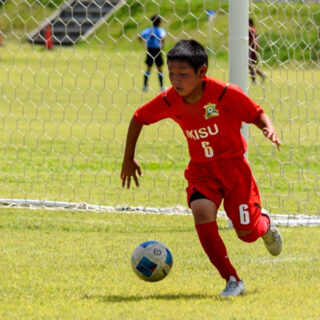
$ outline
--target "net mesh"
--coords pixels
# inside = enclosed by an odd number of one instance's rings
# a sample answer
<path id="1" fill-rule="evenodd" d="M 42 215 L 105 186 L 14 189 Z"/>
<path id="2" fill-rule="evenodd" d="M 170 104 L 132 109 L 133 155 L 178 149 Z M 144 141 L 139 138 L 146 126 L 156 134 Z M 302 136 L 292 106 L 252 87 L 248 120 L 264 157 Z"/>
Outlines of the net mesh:
<path id="1" fill-rule="evenodd" d="M 6 204 L 11 199 L 35 200 L 41 203 L 57 203 L 88 204 L 100 207 L 171 208 L 185 206 L 185 182 L 183 172 L 188 160 L 188 152 L 184 137 L 177 125 L 168 120 L 143 129 L 137 149 L 137 159 L 140 163 L 144 174 L 140 187 L 122 191 L 119 176 L 128 123 L 135 109 L 152 98 L 160 89 L 155 67 L 151 73 L 148 93 L 142 91 L 145 68 L 145 49 L 137 39 L 137 35 L 150 25 L 151 16 L 158 13 L 162 18 L 162 27 L 167 31 L 164 53 L 179 39 L 193 38 L 205 45 L 209 55 L 209 76 L 228 81 L 228 1 L 181 1 L 119 1 L 79 1 L 41 0 L 34 1 L 17 0 L 0 2 L 1 19 L 0 77 L 2 101 L 0 110 L 1 122 L 0 196 Z M 320 217 L 319 189 L 320 174 L 319 155 L 319 128 L 320 82 L 319 61 L 320 43 L 319 39 L 320 11 L 318 1 L 251 1 L 249 14 L 254 21 L 258 39 L 258 68 L 267 76 L 264 80 L 257 75 L 257 84 L 249 86 L 249 95 L 263 107 L 274 123 L 283 143 L 281 154 L 251 125 L 249 137 L 249 160 L 261 192 L 263 207 L 272 214 L 281 215 L 287 222 L 296 217 L 307 216 L 306 225 Z M 48 25 L 52 27 L 53 50 L 48 50 L 48 40 L 44 27 Z M 58 15 L 67 4 L 73 14 Z M 106 3 L 113 8 L 106 14 L 102 11 Z M 72 39 L 73 44 L 61 44 L 63 38 Z M 166 70 L 164 85 L 169 86 Z M 82 17 L 79 2 L 86 12 Z M 95 10 L 101 19 L 94 21 Z M 65 33 L 61 36 L 57 30 L 62 27 Z M 91 31 L 86 30 L 88 23 L 92 25 Z"/>

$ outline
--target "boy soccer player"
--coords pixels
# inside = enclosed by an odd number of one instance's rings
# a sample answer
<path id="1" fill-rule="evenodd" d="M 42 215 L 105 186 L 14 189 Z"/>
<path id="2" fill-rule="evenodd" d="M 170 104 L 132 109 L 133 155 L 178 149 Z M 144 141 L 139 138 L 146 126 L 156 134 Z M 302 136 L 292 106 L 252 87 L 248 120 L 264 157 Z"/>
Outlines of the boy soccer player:
<path id="1" fill-rule="evenodd" d="M 137 174 L 141 177 L 141 168 L 134 158 L 136 144 L 143 125 L 151 124 L 166 118 L 170 118 L 179 124 L 187 140 L 191 159 L 185 171 L 185 176 L 188 182 L 187 193 L 187 200 L 193 215 L 196 229 L 201 245 L 212 263 L 226 281 L 226 287 L 219 295 L 224 296 L 236 296 L 245 293 L 245 286 L 230 261 L 224 243 L 219 234 L 216 221 L 218 209 L 223 198 L 226 213 L 232 222 L 238 237 L 245 242 L 254 242 L 261 236 L 267 249 L 273 255 L 280 254 L 282 247 L 282 238 L 277 228 L 272 224 L 269 216 L 261 212 L 260 198 L 258 189 L 248 164 L 244 156 L 247 145 L 240 132 L 242 122 L 252 123 L 262 130 L 263 134 L 280 148 L 280 141 L 270 120 L 261 107 L 256 104 L 237 86 L 214 79 L 206 77 L 208 66 L 208 57 L 203 47 L 197 42 L 193 40 L 181 40 L 167 53 L 167 61 L 170 81 L 172 86 L 149 102 L 137 109 L 129 125 L 126 145 L 121 174 L 122 186 L 130 187 L 131 177 L 139 185 Z"/>
<path id="2" fill-rule="evenodd" d="M 147 49 L 146 59 L 145 62 L 147 66 L 147 69 L 144 76 L 144 80 L 143 91 L 148 91 L 148 82 L 152 67 L 155 62 L 158 72 L 158 76 L 160 85 L 160 90 L 162 91 L 164 90 L 163 81 L 163 75 L 162 68 L 163 62 L 162 55 L 161 51 L 163 47 L 166 34 L 165 30 L 162 28 L 160 28 L 161 21 L 161 17 L 159 15 L 155 15 L 151 17 L 152 27 L 146 28 L 140 33 L 138 38 L 140 42 L 144 41 Z"/>

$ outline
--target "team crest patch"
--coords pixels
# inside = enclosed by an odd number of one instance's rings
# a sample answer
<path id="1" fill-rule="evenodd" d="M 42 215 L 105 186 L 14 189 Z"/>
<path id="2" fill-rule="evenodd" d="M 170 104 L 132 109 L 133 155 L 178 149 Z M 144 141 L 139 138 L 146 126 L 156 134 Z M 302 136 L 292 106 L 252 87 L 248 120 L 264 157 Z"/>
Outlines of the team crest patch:
<path id="1" fill-rule="evenodd" d="M 205 106 L 204 107 L 206 111 L 205 115 L 205 119 L 208 119 L 212 117 L 219 116 L 219 112 L 218 111 L 216 108 L 216 104 L 210 103 Z"/>

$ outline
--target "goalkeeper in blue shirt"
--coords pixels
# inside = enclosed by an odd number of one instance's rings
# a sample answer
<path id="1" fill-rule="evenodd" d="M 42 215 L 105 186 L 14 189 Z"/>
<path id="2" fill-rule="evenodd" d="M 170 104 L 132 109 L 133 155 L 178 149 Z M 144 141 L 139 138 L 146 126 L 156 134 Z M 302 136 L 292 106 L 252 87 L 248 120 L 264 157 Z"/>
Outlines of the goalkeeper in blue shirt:
<path id="1" fill-rule="evenodd" d="M 146 58 L 145 62 L 147 66 L 147 69 L 144 76 L 144 80 L 143 91 L 148 91 L 148 82 L 152 67 L 155 62 L 158 71 L 158 75 L 161 91 L 165 90 L 163 83 L 163 71 L 162 73 L 163 60 L 161 51 L 163 47 L 166 34 L 165 30 L 159 27 L 161 23 L 161 18 L 158 14 L 151 17 L 152 26 L 145 29 L 139 34 L 138 39 L 143 42 L 147 50 Z"/>

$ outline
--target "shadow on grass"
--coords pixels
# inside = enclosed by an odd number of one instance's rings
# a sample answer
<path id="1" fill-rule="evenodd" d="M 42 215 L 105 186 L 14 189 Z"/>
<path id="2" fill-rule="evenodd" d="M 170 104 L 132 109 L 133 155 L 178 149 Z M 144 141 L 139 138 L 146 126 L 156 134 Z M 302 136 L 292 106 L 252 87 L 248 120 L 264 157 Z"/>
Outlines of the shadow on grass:
<path id="1" fill-rule="evenodd" d="M 97 299 L 103 302 L 113 303 L 130 302 L 136 302 L 148 300 L 164 300 L 168 301 L 181 300 L 200 300 L 205 299 L 218 300 L 222 299 L 217 296 L 202 294 L 189 294 L 165 294 L 143 295 L 112 295 L 90 294 L 85 294 L 82 299 Z"/>
<path id="2" fill-rule="evenodd" d="M 210 299 L 211 301 L 230 302 L 230 299 L 239 299 L 259 293 L 259 289 L 254 289 L 252 290 L 246 291 L 245 295 L 236 297 L 221 297 L 216 294 L 208 294 L 192 293 L 186 294 L 182 293 L 170 294 L 160 294 L 142 295 L 136 294 L 138 295 L 129 295 L 121 294 L 117 295 L 113 294 L 107 295 L 95 293 L 90 294 L 86 294 L 81 298 L 90 300 L 95 299 L 101 301 L 99 302 L 112 303 L 133 302 L 157 300 L 173 301 L 177 300 L 201 300 Z"/>

